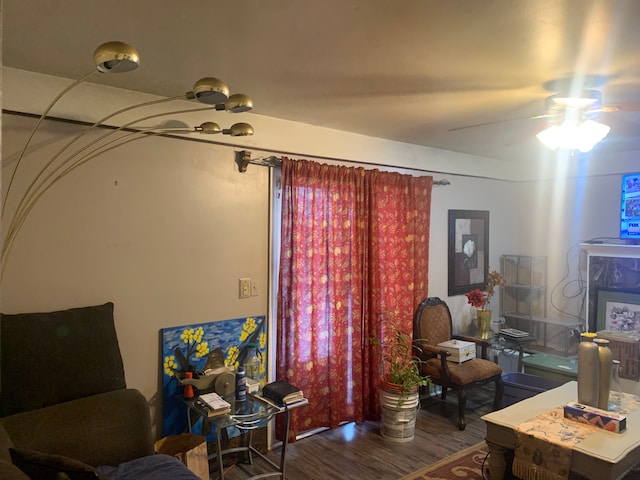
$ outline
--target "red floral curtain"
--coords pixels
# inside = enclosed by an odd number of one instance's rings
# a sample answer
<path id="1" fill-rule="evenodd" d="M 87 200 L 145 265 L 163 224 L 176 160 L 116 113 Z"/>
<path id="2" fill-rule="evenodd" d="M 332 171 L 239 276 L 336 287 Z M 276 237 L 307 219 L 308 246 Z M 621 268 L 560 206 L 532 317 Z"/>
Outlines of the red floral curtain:
<path id="1" fill-rule="evenodd" d="M 377 416 L 377 391 L 379 367 L 372 359 L 369 337 L 382 335 L 378 324 L 381 314 L 398 316 L 410 332 L 414 310 L 427 293 L 429 218 L 432 177 L 419 177 L 340 166 L 330 166 L 302 160 L 296 161 L 284 159 L 281 246 L 277 324 L 276 376 L 300 387 L 310 401 L 309 407 L 292 411 L 291 435 L 323 426 L 335 427 L 344 421 L 360 421 Z"/>
<path id="2" fill-rule="evenodd" d="M 368 214 L 366 248 L 367 268 L 365 273 L 364 330 L 366 338 L 376 338 L 382 340 L 391 336 L 394 332 L 385 332 L 383 328 L 391 323 L 409 333 L 413 332 L 413 316 L 420 302 L 427 296 L 431 192 L 433 179 L 429 176 L 415 177 L 394 172 L 367 171 L 366 181 Z M 379 418 L 379 405 L 377 391 L 381 374 L 381 366 L 377 359 L 371 357 L 371 348 L 364 351 L 363 372 L 363 383 L 367 401 L 364 407 L 365 418 L 374 419 Z"/>

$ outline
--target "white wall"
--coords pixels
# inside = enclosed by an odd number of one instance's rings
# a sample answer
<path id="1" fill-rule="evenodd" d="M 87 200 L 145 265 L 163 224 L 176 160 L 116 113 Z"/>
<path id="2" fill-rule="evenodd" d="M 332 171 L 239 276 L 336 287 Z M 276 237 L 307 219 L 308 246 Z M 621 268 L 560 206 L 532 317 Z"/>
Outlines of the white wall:
<path id="1" fill-rule="evenodd" d="M 517 242 L 522 253 L 548 256 L 548 283 L 551 297 L 548 302 L 547 316 L 560 318 L 575 314 L 584 318 L 585 255 L 578 243 L 593 239 L 600 239 L 611 242 L 617 241 L 619 234 L 621 175 L 615 174 L 574 178 L 565 178 L 554 181 L 544 181 L 520 184 L 517 195 L 530 199 L 521 205 L 518 214 L 521 219 Z"/>
<path id="2" fill-rule="evenodd" d="M 478 179 L 456 176 L 450 176 L 451 185 L 434 187 L 432 199 L 429 280 L 429 296 L 439 296 L 446 301 L 450 308 L 454 319 L 454 329 L 459 333 L 469 333 L 475 312 L 463 294 L 448 298 L 448 210 L 456 209 L 465 210 L 486 210 L 490 212 L 489 266 L 491 270 L 500 270 L 500 255 L 513 252 L 517 247 L 518 216 L 514 214 L 520 200 L 516 194 L 517 188 L 513 183 L 505 181 Z M 499 303 L 499 293 L 490 301 L 494 319 L 498 317 Z"/>

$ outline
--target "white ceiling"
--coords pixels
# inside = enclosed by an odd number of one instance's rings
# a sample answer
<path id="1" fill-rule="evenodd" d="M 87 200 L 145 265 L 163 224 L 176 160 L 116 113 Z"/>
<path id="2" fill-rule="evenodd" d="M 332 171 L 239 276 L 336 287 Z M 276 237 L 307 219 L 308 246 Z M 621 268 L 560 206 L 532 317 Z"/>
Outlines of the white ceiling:
<path id="1" fill-rule="evenodd" d="M 140 69 L 122 75 L 94 75 L 90 81 L 166 96 L 175 96 L 190 91 L 198 78 L 214 76 L 228 83 L 232 93 L 245 93 L 255 101 L 254 113 L 388 139 L 510 161 L 526 161 L 550 153 L 536 141 L 534 134 L 544 127 L 544 121 L 526 118 L 544 113 L 545 98 L 556 91 L 561 78 L 600 88 L 605 104 L 628 105 L 640 101 L 640 1 L 532 0 L 219 0 L 198 1 L 122 0 L 3 0 L 3 65 L 75 79 L 93 69 L 93 50 L 105 41 L 120 40 L 135 46 L 141 55 Z M 640 111 L 603 114 L 601 121 L 612 125 L 612 131 L 593 156 L 640 150 Z M 498 123 L 451 131 L 459 127 L 490 122 Z"/>

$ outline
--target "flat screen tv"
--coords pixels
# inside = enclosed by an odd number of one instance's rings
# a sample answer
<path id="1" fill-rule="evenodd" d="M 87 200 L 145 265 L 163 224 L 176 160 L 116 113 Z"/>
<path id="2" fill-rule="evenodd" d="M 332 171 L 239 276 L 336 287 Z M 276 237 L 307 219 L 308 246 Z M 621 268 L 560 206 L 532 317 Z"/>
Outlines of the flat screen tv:
<path id="1" fill-rule="evenodd" d="M 640 172 L 633 174 L 623 174 L 622 181 L 620 235 L 620 239 L 632 239 L 640 242 Z"/>

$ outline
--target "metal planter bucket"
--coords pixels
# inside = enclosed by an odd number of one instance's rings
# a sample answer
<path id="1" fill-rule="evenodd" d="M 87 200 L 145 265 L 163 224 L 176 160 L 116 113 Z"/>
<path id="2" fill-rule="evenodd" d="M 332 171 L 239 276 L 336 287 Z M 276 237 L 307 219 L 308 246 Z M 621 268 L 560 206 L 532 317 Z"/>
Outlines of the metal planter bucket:
<path id="1" fill-rule="evenodd" d="M 413 440 L 415 431 L 415 425 L 419 400 L 419 396 L 417 391 L 404 396 L 396 392 L 381 387 L 380 392 L 381 422 L 381 434 L 385 439 L 396 442 L 407 442 Z"/>

